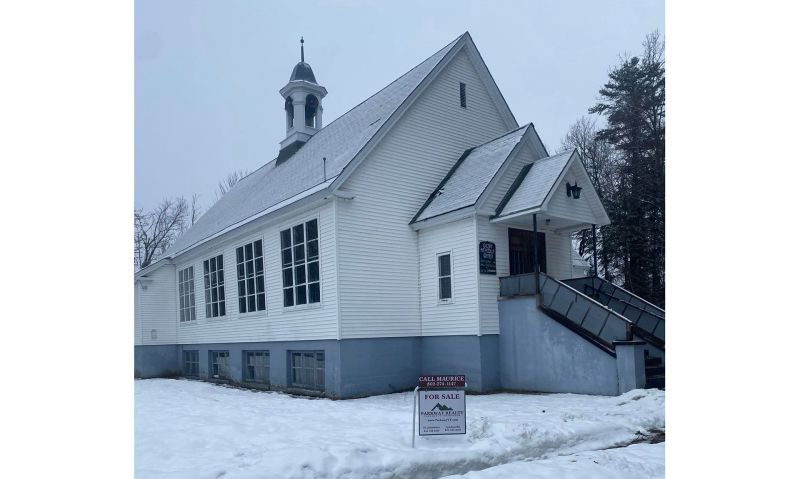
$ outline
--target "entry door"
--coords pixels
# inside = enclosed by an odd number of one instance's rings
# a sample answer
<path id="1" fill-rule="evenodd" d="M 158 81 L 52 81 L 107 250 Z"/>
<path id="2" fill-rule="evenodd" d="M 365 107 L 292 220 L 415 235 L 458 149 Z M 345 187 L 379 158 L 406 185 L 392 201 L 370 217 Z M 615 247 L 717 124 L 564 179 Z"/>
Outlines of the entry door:
<path id="1" fill-rule="evenodd" d="M 510 275 L 533 273 L 533 240 L 534 236 L 533 231 L 508 228 L 509 246 Z M 545 273 L 547 272 L 546 259 L 545 234 L 541 232 L 537 232 L 537 244 L 540 267 L 540 271 Z"/>

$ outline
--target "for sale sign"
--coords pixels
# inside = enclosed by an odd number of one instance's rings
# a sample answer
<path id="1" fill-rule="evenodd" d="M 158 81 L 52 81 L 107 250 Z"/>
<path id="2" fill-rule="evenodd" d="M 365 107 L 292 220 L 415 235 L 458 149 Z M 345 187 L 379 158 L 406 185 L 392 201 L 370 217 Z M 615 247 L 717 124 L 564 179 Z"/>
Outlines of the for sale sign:
<path id="1" fill-rule="evenodd" d="M 465 394 L 463 390 L 423 390 L 419 391 L 419 436 L 429 435 L 466 434 L 466 421 Z"/>
<path id="2" fill-rule="evenodd" d="M 418 381 L 419 388 L 464 388 L 466 384 L 466 380 L 465 375 L 420 375 Z"/>

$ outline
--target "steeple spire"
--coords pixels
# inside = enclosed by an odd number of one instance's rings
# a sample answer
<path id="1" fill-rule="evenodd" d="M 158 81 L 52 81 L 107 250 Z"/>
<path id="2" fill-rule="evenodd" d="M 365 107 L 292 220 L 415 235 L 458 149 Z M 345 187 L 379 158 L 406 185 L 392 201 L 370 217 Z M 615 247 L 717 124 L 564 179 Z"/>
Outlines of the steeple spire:
<path id="1" fill-rule="evenodd" d="M 303 43 L 304 45 L 304 40 L 302 36 L 301 37 L 300 41 L 301 45 L 301 62 L 304 62 L 304 48 Z"/>

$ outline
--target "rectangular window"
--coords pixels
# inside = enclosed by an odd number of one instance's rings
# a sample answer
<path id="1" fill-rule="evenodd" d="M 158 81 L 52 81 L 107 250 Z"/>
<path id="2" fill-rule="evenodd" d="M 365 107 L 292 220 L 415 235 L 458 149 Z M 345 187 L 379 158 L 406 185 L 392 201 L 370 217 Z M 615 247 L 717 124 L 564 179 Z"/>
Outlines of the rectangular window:
<path id="1" fill-rule="evenodd" d="M 183 350 L 183 372 L 185 376 L 190 377 L 199 377 L 199 351 L 195 350 Z"/>
<path id="2" fill-rule="evenodd" d="M 438 287 L 439 293 L 438 297 L 440 302 L 452 302 L 452 274 L 451 253 L 441 253 L 437 255 L 438 267 Z"/>
<path id="3" fill-rule="evenodd" d="M 244 381 L 248 382 L 269 384 L 270 358 L 269 351 L 246 351 L 244 359 L 245 368 L 244 369 Z"/>
<path id="4" fill-rule="evenodd" d="M 321 299 L 320 280 L 318 220 L 314 219 L 280 232 L 284 307 L 314 303 L 319 303 Z"/>
<path id="5" fill-rule="evenodd" d="M 265 289 L 262 242 L 261 239 L 237 248 L 236 252 L 239 312 L 242 313 L 265 310 Z"/>
<path id="6" fill-rule="evenodd" d="M 205 306 L 207 318 L 225 316 L 225 296 L 224 281 L 223 254 L 206 260 L 203 262 L 204 270 Z"/>
<path id="7" fill-rule="evenodd" d="M 466 84 L 462 82 L 460 84 L 460 105 L 463 109 L 467 107 L 466 100 Z"/>
<path id="8" fill-rule="evenodd" d="M 180 322 L 196 320 L 194 286 L 193 267 L 191 266 L 178 272 L 179 306 Z"/>
<path id="9" fill-rule="evenodd" d="M 209 351 L 210 363 L 210 374 L 212 378 L 225 379 L 230 378 L 229 371 L 229 351 Z"/>
<path id="10" fill-rule="evenodd" d="M 291 351 L 291 386 L 299 388 L 317 390 L 324 390 L 325 386 L 324 378 L 325 372 L 325 358 L 324 351 Z"/>

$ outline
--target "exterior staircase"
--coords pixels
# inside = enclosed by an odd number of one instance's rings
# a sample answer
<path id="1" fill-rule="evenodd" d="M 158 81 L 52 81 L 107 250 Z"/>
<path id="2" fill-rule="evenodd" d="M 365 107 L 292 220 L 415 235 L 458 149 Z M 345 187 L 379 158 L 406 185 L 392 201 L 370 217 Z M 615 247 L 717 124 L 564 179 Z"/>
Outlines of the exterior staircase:
<path id="1" fill-rule="evenodd" d="M 611 355 L 615 355 L 614 341 L 645 340 L 645 372 L 647 388 L 665 388 L 664 352 L 665 348 L 665 314 L 664 310 L 600 278 L 580 278 L 560 281 L 540 272 L 539 279 L 540 298 L 537 305 L 545 314 Z M 501 278 L 501 297 L 535 294 L 536 286 L 535 274 L 524 274 Z"/>

